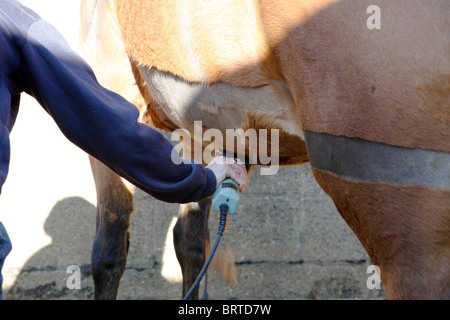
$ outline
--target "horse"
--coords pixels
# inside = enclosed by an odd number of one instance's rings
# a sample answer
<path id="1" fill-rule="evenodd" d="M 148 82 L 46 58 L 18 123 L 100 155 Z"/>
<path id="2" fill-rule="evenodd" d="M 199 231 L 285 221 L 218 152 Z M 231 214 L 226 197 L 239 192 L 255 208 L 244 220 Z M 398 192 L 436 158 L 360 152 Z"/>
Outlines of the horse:
<path id="1" fill-rule="evenodd" d="M 426 3 L 418 0 L 378 1 L 376 6 L 365 0 L 274 0 L 150 1 L 98 0 L 82 1 L 80 37 L 86 60 L 92 65 L 101 83 L 124 96 L 141 110 L 141 121 L 170 132 L 187 132 L 195 136 L 195 122 L 201 121 L 200 130 L 214 129 L 225 135 L 226 129 L 257 130 L 277 130 L 279 137 L 277 148 L 279 165 L 297 165 L 310 162 L 315 179 L 323 190 L 330 196 L 341 216 L 356 235 L 374 264 L 378 266 L 388 299 L 434 299 L 450 297 L 450 63 L 448 57 L 450 38 L 448 19 L 450 4 L 445 0 Z M 125 265 L 129 238 L 128 227 L 132 209 L 133 187 L 95 160 L 91 159 L 98 200 L 96 237 L 92 257 L 92 264 L 96 299 L 114 299 Z M 200 236 L 204 227 L 203 215 L 210 198 L 196 203 L 182 204 L 174 233 L 174 245 L 183 273 L 183 295 L 191 287 L 204 261 L 204 246 Z M 248 160 L 256 153 L 255 165 L 264 165 L 255 149 L 244 135 L 241 153 L 224 145 L 222 149 Z M 182 140 L 183 156 L 205 163 L 195 151 L 197 141 L 204 150 L 208 142 L 188 138 Z M 269 137 L 257 136 L 268 146 L 276 142 Z M 191 298 L 199 298 L 197 290 Z"/>

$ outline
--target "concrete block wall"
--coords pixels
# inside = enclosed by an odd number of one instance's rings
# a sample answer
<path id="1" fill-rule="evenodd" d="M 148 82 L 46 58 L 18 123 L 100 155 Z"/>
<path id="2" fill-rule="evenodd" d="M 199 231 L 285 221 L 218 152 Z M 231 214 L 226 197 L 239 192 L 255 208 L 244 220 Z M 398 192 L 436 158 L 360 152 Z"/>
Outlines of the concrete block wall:
<path id="1" fill-rule="evenodd" d="M 260 176 L 258 167 L 251 175 L 250 185 L 241 196 L 237 212 L 230 217 L 227 231 L 221 241 L 220 247 L 233 249 L 238 285 L 233 285 L 223 279 L 214 269 L 208 273 L 208 293 L 210 299 L 307 299 L 319 297 L 323 299 L 375 299 L 384 298 L 384 290 L 368 289 L 366 283 L 369 276 L 365 271 L 371 263 L 359 242 L 340 216 L 329 198 L 323 192 L 314 180 L 309 165 L 290 167 L 282 167 L 276 176 Z M 93 295 L 93 284 L 90 271 L 90 255 L 95 226 L 95 207 L 81 197 L 73 197 L 59 201 L 50 213 L 44 225 L 44 230 L 52 239 L 51 244 L 38 251 L 26 262 L 12 287 L 5 294 L 6 299 L 91 299 Z M 170 240 L 171 227 L 177 215 L 178 205 L 163 203 L 138 190 L 135 196 L 136 209 L 131 219 L 131 241 L 127 265 L 119 290 L 118 299 L 181 299 L 181 287 L 179 269 L 175 260 L 164 259 L 173 252 Z M 71 274 L 66 273 L 68 265 L 78 265 L 82 273 L 81 289 L 70 290 L 66 283 Z M 218 223 L 215 213 L 212 210 L 209 225 L 213 242 Z M 176 271 L 167 271 L 172 266 Z"/>

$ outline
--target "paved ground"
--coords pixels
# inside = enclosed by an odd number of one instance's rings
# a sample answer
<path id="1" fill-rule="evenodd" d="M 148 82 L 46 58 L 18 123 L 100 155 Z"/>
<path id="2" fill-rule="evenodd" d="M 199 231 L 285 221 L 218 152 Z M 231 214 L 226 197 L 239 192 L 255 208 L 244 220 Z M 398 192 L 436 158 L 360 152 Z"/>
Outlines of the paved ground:
<path id="1" fill-rule="evenodd" d="M 238 211 L 231 219 L 228 230 L 221 242 L 221 248 L 231 248 L 234 254 L 238 285 L 234 286 L 222 280 L 215 271 L 210 272 L 208 279 L 209 297 L 213 299 L 307 299 L 318 297 L 326 299 L 384 299 L 384 290 L 367 289 L 366 281 L 370 275 L 365 271 L 371 263 L 361 245 L 339 215 L 330 199 L 326 196 L 313 179 L 309 165 L 282 168 L 276 176 L 260 176 L 258 168 L 251 176 L 251 184 L 241 196 Z M 64 138 L 51 119 L 33 99 L 24 96 L 17 123 L 11 135 L 12 152 L 10 173 L 0 198 L 0 218 L 6 227 L 13 243 L 13 251 L 7 259 L 4 268 L 5 299 L 91 299 L 93 295 L 93 284 L 90 272 L 90 255 L 95 226 L 95 191 L 87 156 Z M 171 229 L 178 210 L 178 205 L 159 202 L 138 190 L 135 196 L 136 210 L 132 217 L 132 238 L 127 266 L 119 291 L 118 299 L 180 299 L 181 295 L 179 267 L 174 258 L 171 242 Z M 33 8 L 56 26 L 77 50 L 79 1 L 28 0 L 23 2 Z M 79 266 L 81 273 L 81 289 L 69 289 L 67 279 L 72 275 L 66 272 L 69 265 Z M 210 220 L 211 231 L 214 235 L 218 221 L 213 214 Z"/>

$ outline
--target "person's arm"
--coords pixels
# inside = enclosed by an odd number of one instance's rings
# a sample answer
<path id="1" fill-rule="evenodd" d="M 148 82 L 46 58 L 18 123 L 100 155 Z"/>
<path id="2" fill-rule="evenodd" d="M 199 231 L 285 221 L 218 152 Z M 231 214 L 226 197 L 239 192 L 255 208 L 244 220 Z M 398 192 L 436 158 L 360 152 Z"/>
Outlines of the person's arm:
<path id="1" fill-rule="evenodd" d="M 27 40 L 22 48 L 21 67 L 22 81 L 26 81 L 26 91 L 35 97 L 56 122 L 66 137 L 76 145 L 105 164 L 118 174 L 148 193 L 163 201 L 181 203 L 195 201 L 208 196 L 214 192 L 217 183 L 214 173 L 198 164 L 174 164 L 171 158 L 173 146 L 159 132 L 143 124 L 137 122 L 138 114 L 137 108 L 118 95 L 100 86 L 88 64 L 72 50 L 58 32 L 50 25 L 41 19 L 37 19 L 28 28 Z"/>
<path id="2" fill-rule="evenodd" d="M 9 238 L 5 228 L 1 222 L 0 223 L 0 300 L 4 299 L 3 298 L 2 291 L 2 284 L 3 278 L 1 272 L 6 256 L 8 255 L 12 248 L 11 242 Z"/>

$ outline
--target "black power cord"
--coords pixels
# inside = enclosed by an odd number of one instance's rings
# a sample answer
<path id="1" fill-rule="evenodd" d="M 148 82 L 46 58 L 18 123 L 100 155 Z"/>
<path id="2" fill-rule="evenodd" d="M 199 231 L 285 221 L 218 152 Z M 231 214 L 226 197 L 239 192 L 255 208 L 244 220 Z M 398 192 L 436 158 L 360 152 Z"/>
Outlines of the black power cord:
<path id="1" fill-rule="evenodd" d="M 220 205 L 220 213 L 219 228 L 217 234 L 216 240 L 211 250 L 207 260 L 205 261 L 204 265 L 195 281 L 186 295 L 183 300 L 189 299 L 193 292 L 196 288 L 200 282 L 204 275 L 212 259 L 219 244 L 221 238 L 225 229 L 227 220 L 227 216 L 229 208 L 227 204 L 224 203 Z"/>

